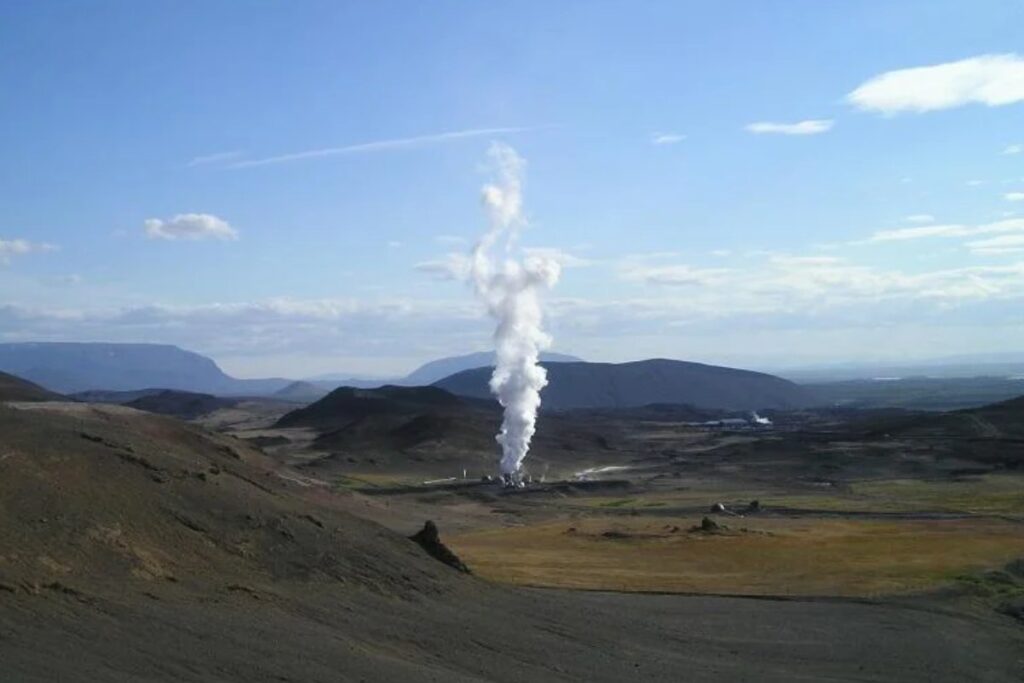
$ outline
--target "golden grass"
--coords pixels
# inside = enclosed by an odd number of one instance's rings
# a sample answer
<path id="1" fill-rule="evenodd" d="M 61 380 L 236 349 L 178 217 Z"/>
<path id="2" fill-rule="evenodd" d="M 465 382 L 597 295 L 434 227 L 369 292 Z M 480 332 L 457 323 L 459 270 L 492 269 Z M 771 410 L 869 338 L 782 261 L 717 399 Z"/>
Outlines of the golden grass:
<path id="1" fill-rule="evenodd" d="M 883 500 L 936 510 L 944 510 L 980 514 L 1007 514 L 1024 513 L 1024 475 L 985 475 L 957 481 L 887 480 L 855 483 L 852 488 L 855 494 L 874 500 Z"/>
<path id="2" fill-rule="evenodd" d="M 699 519 L 643 519 L 620 517 L 551 522 L 523 527 L 470 532 L 444 539 L 482 577 L 515 584 L 584 589 L 775 595 L 820 595 L 871 596 L 909 592 L 933 587 L 966 572 L 1001 565 L 1024 554 L 1024 526 L 999 520 L 885 521 L 742 519 L 721 519 L 734 530 L 745 526 L 751 531 L 734 535 L 708 536 L 686 532 Z M 607 531 L 625 534 L 626 538 L 602 536 Z M 664 527 L 673 524 L 682 528 L 673 534 Z"/>

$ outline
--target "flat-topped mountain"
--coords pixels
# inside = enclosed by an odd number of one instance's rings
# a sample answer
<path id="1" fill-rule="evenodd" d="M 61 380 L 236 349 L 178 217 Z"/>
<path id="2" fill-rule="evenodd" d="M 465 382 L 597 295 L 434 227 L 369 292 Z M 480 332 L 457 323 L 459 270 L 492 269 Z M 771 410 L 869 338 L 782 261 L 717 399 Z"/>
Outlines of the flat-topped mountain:
<path id="1" fill-rule="evenodd" d="M 806 390 L 787 380 L 759 372 L 666 359 L 654 359 L 619 364 L 576 362 L 543 364 L 547 370 L 549 383 L 542 393 L 543 409 L 556 410 L 603 408 L 629 408 L 655 404 L 686 404 L 702 409 L 738 410 L 787 409 L 805 406 L 811 402 L 811 397 Z M 488 367 L 459 372 L 434 384 L 457 395 L 479 398 L 490 398 L 488 383 L 491 371 Z"/>
<path id="2" fill-rule="evenodd" d="M 226 374 L 209 358 L 171 345 L 149 344 L 30 342 L 24 343 L 0 344 L 0 371 L 12 373 L 54 391 L 70 393 L 92 390 L 127 391 L 156 387 L 217 394 L 237 394 L 242 395 L 269 394 L 288 384 L 286 379 L 249 380 L 237 379 Z"/>

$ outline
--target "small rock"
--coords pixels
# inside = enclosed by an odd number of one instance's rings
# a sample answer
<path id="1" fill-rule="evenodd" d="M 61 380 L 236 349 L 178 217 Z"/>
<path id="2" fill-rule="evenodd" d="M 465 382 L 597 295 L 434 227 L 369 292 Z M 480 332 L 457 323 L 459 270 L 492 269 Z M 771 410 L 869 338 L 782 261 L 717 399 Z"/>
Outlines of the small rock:
<path id="1" fill-rule="evenodd" d="M 470 569 L 440 540 L 438 528 L 432 520 L 428 520 L 422 529 L 410 538 L 424 549 L 431 556 L 441 562 L 463 573 L 471 573 Z"/>

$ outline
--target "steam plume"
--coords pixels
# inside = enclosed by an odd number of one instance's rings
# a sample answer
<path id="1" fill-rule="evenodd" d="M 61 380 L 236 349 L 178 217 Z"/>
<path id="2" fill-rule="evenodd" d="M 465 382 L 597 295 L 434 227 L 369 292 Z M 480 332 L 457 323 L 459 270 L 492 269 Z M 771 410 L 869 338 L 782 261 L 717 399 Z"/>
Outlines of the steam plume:
<path id="1" fill-rule="evenodd" d="M 482 196 L 488 216 L 489 228 L 476 245 L 471 255 L 470 274 L 475 291 L 485 304 L 490 315 L 498 321 L 495 332 L 496 364 L 489 387 L 504 409 L 502 427 L 496 439 L 502 447 L 501 474 L 514 475 L 518 473 L 535 431 L 536 416 L 541 402 L 540 391 L 547 383 L 546 370 L 537 363 L 540 351 L 550 345 L 551 339 L 542 329 L 541 290 L 554 286 L 560 274 L 560 265 L 552 259 L 539 254 L 516 255 L 516 243 L 519 232 L 527 223 L 522 213 L 522 179 L 525 162 L 511 147 L 495 142 L 488 152 L 495 176 L 494 182 L 483 187 Z"/>

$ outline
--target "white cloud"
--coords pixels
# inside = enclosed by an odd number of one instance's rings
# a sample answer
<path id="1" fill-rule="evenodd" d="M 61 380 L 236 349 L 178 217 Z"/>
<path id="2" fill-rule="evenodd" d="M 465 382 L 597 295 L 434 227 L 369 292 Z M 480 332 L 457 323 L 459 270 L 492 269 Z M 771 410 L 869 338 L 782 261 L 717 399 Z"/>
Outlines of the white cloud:
<path id="1" fill-rule="evenodd" d="M 984 184 L 984 180 L 972 179 L 972 180 L 965 181 L 968 186 L 975 187 L 980 186 Z"/>
<path id="2" fill-rule="evenodd" d="M 453 252 L 446 254 L 443 258 L 429 260 L 417 263 L 414 267 L 417 271 L 427 274 L 438 280 L 449 281 L 465 281 L 470 273 L 471 260 L 468 254 L 461 252 Z M 550 247 L 524 247 L 522 251 L 527 258 L 540 258 L 553 261 L 563 268 L 575 268 L 595 265 L 595 261 L 579 257 L 562 249 Z"/>
<path id="3" fill-rule="evenodd" d="M 552 247 L 525 247 L 523 250 L 526 256 L 531 257 L 538 257 L 552 260 L 556 262 L 563 268 L 569 268 L 584 267 L 594 265 L 595 261 L 580 257 L 561 249 Z"/>
<path id="4" fill-rule="evenodd" d="M 430 260 L 415 264 L 414 268 L 439 280 L 450 280 L 463 281 L 468 278 L 470 271 L 470 259 L 466 254 L 458 253 L 450 253 L 442 259 Z"/>
<path id="5" fill-rule="evenodd" d="M 1001 106 L 1024 100 L 1024 60 L 1014 54 L 990 54 L 936 65 L 895 70 L 883 73 L 868 80 L 847 95 L 847 101 L 859 109 L 889 114 L 906 111 L 923 112 L 952 108 L 974 103 L 990 106 Z"/>
<path id="6" fill-rule="evenodd" d="M 971 252 L 980 255 L 998 255 L 1012 253 L 1024 252 L 1024 234 L 1012 234 L 968 242 L 967 245 Z"/>
<path id="7" fill-rule="evenodd" d="M 867 241 L 872 243 L 902 241 L 936 237 L 957 237 L 1016 232 L 1024 232 L 1024 219 L 1010 219 L 987 224 L 975 225 L 946 224 L 942 225 L 934 225 L 879 231 L 873 234 Z"/>
<path id="8" fill-rule="evenodd" d="M 837 265 L 843 262 L 843 258 L 831 256 L 795 256 L 783 254 L 777 254 L 769 256 L 769 262 L 776 265 L 787 266 L 795 266 L 799 267 L 808 266 L 816 267 L 821 266 L 827 267 Z"/>
<path id="9" fill-rule="evenodd" d="M 5 240 L 0 238 L 0 265 L 8 265 L 13 257 L 34 253 L 44 252 L 56 250 L 55 245 L 44 243 L 36 243 L 22 239 Z"/>
<path id="10" fill-rule="evenodd" d="M 728 269 L 698 268 L 683 264 L 677 265 L 646 265 L 635 263 L 625 263 L 619 267 L 620 277 L 625 280 L 655 285 L 682 286 L 706 286 L 715 284 L 721 281 L 724 276 L 732 271 Z"/>
<path id="11" fill-rule="evenodd" d="M 145 233 L 151 239 L 176 240 L 203 240 L 207 239 L 230 240 L 238 240 L 238 232 L 225 221 L 211 214 L 204 214 L 191 213 L 177 215 L 168 220 L 155 219 L 147 219 L 144 224 Z"/>
<path id="12" fill-rule="evenodd" d="M 866 330 L 882 330 L 875 336 L 889 341 L 898 329 L 922 328 L 912 336 L 916 346 L 942 339 L 957 324 L 995 342 L 1020 337 L 1019 311 L 1024 299 L 1024 257 L 1015 263 L 915 272 L 831 257 L 763 253 L 744 256 L 744 267 L 717 271 L 688 264 L 655 263 L 660 272 L 619 272 L 648 284 L 642 297 L 620 296 L 613 287 L 590 289 L 583 298 L 551 297 L 548 309 L 558 347 L 587 353 L 588 347 L 625 358 L 665 354 L 687 357 L 694 334 L 704 334 L 711 352 L 733 343 L 748 349 L 783 329 L 793 335 L 778 347 L 793 353 L 826 349 Z M 479 305 L 461 294 L 447 300 L 425 291 L 422 298 L 289 299 L 180 305 L 134 305 L 124 308 L 45 309 L 0 302 L 0 341 L 148 341 L 177 344 L 221 358 L 250 358 L 254 374 L 274 374 L 274 359 L 322 356 L 329 360 L 342 348 L 346 357 L 365 359 L 364 369 L 387 358 L 435 358 L 454 348 L 484 346 L 488 334 Z M 657 340 L 659 351 L 644 346 L 645 339 Z M 849 349 L 861 348 L 867 341 L 859 336 Z M 822 330 L 833 330 L 836 336 L 825 342 Z M 1005 243 L 981 248 L 1015 248 Z"/>
<path id="13" fill-rule="evenodd" d="M 235 159 L 243 154 L 240 150 L 221 152 L 205 155 L 193 157 L 185 166 L 192 167 L 215 164 L 222 163 Z"/>
<path id="14" fill-rule="evenodd" d="M 911 313 L 924 314 L 923 302 L 935 305 L 934 311 L 968 301 L 1004 300 L 1024 297 L 1024 262 L 994 266 L 974 266 L 916 273 L 854 263 L 835 257 L 799 256 L 775 254 L 741 269 L 716 272 L 712 275 L 700 276 L 701 270 L 685 265 L 659 267 L 653 274 L 678 274 L 678 277 L 649 277 L 644 281 L 653 285 L 691 285 L 685 297 L 674 297 L 663 305 L 672 307 L 676 315 L 691 318 L 695 316 L 725 317 L 760 314 L 774 316 L 817 316 L 855 308 L 873 316 L 887 305 L 902 302 Z M 980 245 L 981 249 L 1010 248 L 1018 243 L 1010 240 L 994 245 Z M 622 277 L 632 280 L 638 273 L 625 272 Z"/>
<path id="15" fill-rule="evenodd" d="M 404 243 L 396 240 L 392 240 L 387 242 L 388 248 L 393 249 L 398 249 L 403 247 Z"/>
<path id="16" fill-rule="evenodd" d="M 1005 194 L 1004 197 L 1007 201 L 1024 201 L 1024 192 L 1011 192 Z"/>
<path id="17" fill-rule="evenodd" d="M 1020 144 L 1013 144 L 1006 147 L 1002 152 L 1003 155 L 1015 155 L 1019 154 L 1024 153 L 1024 145 Z"/>
<path id="18" fill-rule="evenodd" d="M 936 219 L 930 214 L 913 214 L 905 217 L 903 221 L 910 223 L 922 224 L 927 223 L 933 223 Z"/>
<path id="19" fill-rule="evenodd" d="M 494 127 L 453 131 L 410 137 L 375 141 L 338 147 L 322 148 L 258 159 L 240 161 L 230 164 L 229 168 L 240 168 L 260 166 L 333 156 L 408 148 L 453 141 L 462 139 L 485 136 L 494 136 L 524 132 L 537 129 L 528 127 Z"/>
<path id="20" fill-rule="evenodd" d="M 824 133 L 832 128 L 834 122 L 830 120 L 805 120 L 794 123 L 757 122 L 746 125 L 744 129 L 751 133 L 760 134 L 808 135 Z"/>
<path id="21" fill-rule="evenodd" d="M 686 139 L 685 135 L 674 133 L 654 133 L 651 142 L 656 145 L 671 145 L 676 144 Z"/>
<path id="22" fill-rule="evenodd" d="M 882 242 L 903 241 L 934 237 L 946 237 L 963 236 L 973 234 L 971 227 L 962 225 L 950 224 L 948 225 L 937 225 L 877 231 L 869 238 L 868 242 Z"/>

